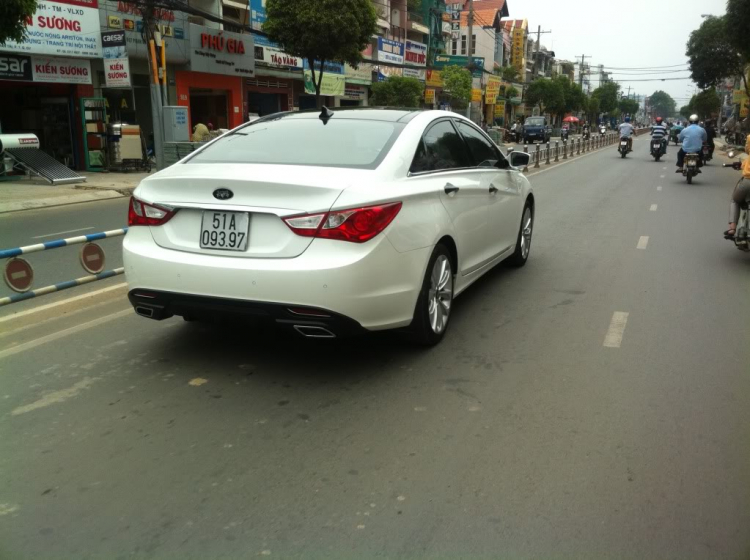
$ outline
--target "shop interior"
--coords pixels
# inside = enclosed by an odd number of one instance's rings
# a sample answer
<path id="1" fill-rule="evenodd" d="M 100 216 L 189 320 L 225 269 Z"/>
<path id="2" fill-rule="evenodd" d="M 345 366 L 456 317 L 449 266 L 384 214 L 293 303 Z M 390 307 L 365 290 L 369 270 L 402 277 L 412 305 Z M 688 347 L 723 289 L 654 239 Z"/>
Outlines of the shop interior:
<path id="1" fill-rule="evenodd" d="M 189 99 L 190 107 L 190 115 L 193 126 L 199 123 L 206 124 L 211 123 L 215 129 L 229 128 L 228 111 L 228 95 L 226 90 L 222 90 L 195 88 L 191 87 Z"/>

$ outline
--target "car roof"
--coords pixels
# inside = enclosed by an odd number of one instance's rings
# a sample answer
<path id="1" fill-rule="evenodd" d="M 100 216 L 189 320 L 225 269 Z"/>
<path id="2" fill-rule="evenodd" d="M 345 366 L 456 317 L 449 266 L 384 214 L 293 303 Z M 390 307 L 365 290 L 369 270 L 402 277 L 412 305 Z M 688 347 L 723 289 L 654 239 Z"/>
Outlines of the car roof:
<path id="1" fill-rule="evenodd" d="M 336 107 L 328 109 L 336 119 L 355 120 L 371 120 L 406 123 L 410 121 L 419 114 L 425 111 L 421 109 L 393 107 Z M 263 117 L 261 120 L 275 120 L 280 118 L 297 120 L 300 119 L 315 119 L 319 118 L 321 114 L 321 110 L 309 110 L 277 113 Z"/>

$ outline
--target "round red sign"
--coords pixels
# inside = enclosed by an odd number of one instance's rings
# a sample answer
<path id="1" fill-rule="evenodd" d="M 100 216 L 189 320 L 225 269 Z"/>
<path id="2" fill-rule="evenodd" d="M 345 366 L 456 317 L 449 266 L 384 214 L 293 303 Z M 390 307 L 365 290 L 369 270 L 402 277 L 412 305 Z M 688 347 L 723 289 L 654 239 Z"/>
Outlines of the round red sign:
<path id="1" fill-rule="evenodd" d="M 19 258 L 12 258 L 6 264 L 4 272 L 4 278 L 6 283 L 13 291 L 21 293 L 28 291 L 31 287 L 34 275 L 32 267 L 26 260 Z"/>
<path id="2" fill-rule="evenodd" d="M 105 260 L 105 255 L 103 249 L 98 245 L 94 243 L 87 243 L 83 245 L 80 254 L 80 260 L 83 267 L 86 271 L 92 274 L 98 274 L 104 270 Z"/>

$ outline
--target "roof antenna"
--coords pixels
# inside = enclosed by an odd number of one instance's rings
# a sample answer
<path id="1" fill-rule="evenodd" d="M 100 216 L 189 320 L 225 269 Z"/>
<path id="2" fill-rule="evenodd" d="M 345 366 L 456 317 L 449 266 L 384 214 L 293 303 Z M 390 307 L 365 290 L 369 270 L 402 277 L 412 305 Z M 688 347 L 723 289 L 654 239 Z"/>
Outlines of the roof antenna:
<path id="1" fill-rule="evenodd" d="M 325 106 L 323 106 L 321 112 L 319 116 L 319 118 L 323 121 L 324 125 L 327 124 L 328 121 L 334 114 L 330 109 Z"/>

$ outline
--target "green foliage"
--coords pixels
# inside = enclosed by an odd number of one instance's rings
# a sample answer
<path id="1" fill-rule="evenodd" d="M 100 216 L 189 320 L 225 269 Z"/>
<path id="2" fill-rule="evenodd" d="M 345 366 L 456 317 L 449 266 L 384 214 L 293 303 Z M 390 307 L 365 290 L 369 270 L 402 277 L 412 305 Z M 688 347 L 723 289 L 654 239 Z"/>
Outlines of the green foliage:
<path id="1" fill-rule="evenodd" d="M 618 104 L 618 108 L 622 114 L 631 116 L 635 116 L 638 111 L 640 106 L 637 100 L 625 97 L 620 100 Z"/>
<path id="2" fill-rule="evenodd" d="M 600 103 L 599 98 L 592 96 L 587 99 L 586 107 L 589 117 L 592 122 L 596 122 L 600 112 Z"/>
<path id="3" fill-rule="evenodd" d="M 682 116 L 687 119 L 692 113 L 692 111 L 689 105 L 685 105 L 680 108 L 679 113 Z"/>
<path id="4" fill-rule="evenodd" d="M 532 81 L 526 90 L 526 102 L 532 105 L 538 105 L 541 112 L 549 112 L 555 114 L 565 111 L 565 93 L 563 87 L 559 81 L 543 78 Z"/>
<path id="5" fill-rule="evenodd" d="M 718 113 L 721 105 L 721 100 L 714 87 L 701 92 L 698 94 L 693 96 L 687 108 L 690 110 L 690 114 L 695 113 L 702 119 L 710 118 L 714 113 Z"/>
<path id="6" fill-rule="evenodd" d="M 30 18 L 36 11 L 36 0 L 0 0 L 0 45 L 4 45 L 6 41 L 11 40 L 18 42 L 23 42 L 26 37 L 26 19 Z"/>
<path id="7" fill-rule="evenodd" d="M 519 70 L 514 66 L 502 67 L 502 73 L 501 73 L 503 80 L 508 82 L 512 82 L 516 81 L 519 76 Z"/>
<path id="8" fill-rule="evenodd" d="M 317 0 L 313 3 L 309 0 L 267 0 L 267 18 L 263 26 L 263 30 L 271 40 L 280 43 L 284 50 L 307 61 L 313 73 L 317 99 L 319 99 L 323 63 L 327 61 L 346 63 L 356 67 L 362 60 L 361 52 L 369 43 L 376 30 L 377 16 L 371 0 Z M 321 68 L 316 79 L 315 64 L 318 60 Z"/>
<path id="9" fill-rule="evenodd" d="M 510 86 L 505 89 L 505 97 L 509 99 L 511 99 L 519 96 L 519 92 L 518 89 L 513 86 Z"/>
<path id="10" fill-rule="evenodd" d="M 565 75 L 560 75 L 555 78 L 553 82 L 558 83 L 563 92 L 564 102 L 562 108 L 559 112 L 573 112 L 578 111 L 584 108 L 586 103 L 586 97 L 579 85 L 571 82 L 569 78 Z"/>
<path id="11" fill-rule="evenodd" d="M 470 72 L 466 68 L 455 65 L 445 67 L 441 72 L 444 85 L 443 89 L 445 93 L 449 94 L 451 98 L 451 107 L 458 109 L 465 108 L 471 100 L 472 88 L 472 77 Z"/>
<path id="12" fill-rule="evenodd" d="M 741 54 L 744 58 L 746 62 L 750 62 L 750 3 L 746 0 L 727 0 L 726 25 L 727 39 Z"/>
<path id="13" fill-rule="evenodd" d="M 592 97 L 597 99 L 599 103 L 599 112 L 609 113 L 615 111 L 618 106 L 618 100 L 617 96 L 620 86 L 614 82 L 607 82 L 594 90 Z"/>
<path id="14" fill-rule="evenodd" d="M 672 97 L 664 91 L 657 90 L 650 96 L 649 105 L 656 114 L 658 116 L 665 118 L 671 117 L 675 113 L 676 107 L 676 103 Z"/>
<path id="15" fill-rule="evenodd" d="M 372 83 L 373 98 L 372 105 L 398 107 L 419 107 L 424 88 L 423 83 L 415 78 L 409 77 L 392 76 L 381 82 Z"/>
<path id="16" fill-rule="evenodd" d="M 725 78 L 743 74 L 745 61 L 740 53 L 729 40 L 727 15 L 723 17 L 707 17 L 699 28 L 691 33 L 687 45 L 686 55 L 689 59 L 689 63 L 692 79 L 703 89 L 714 86 L 718 86 Z M 747 27 L 741 31 L 746 45 L 749 40 Z"/>

